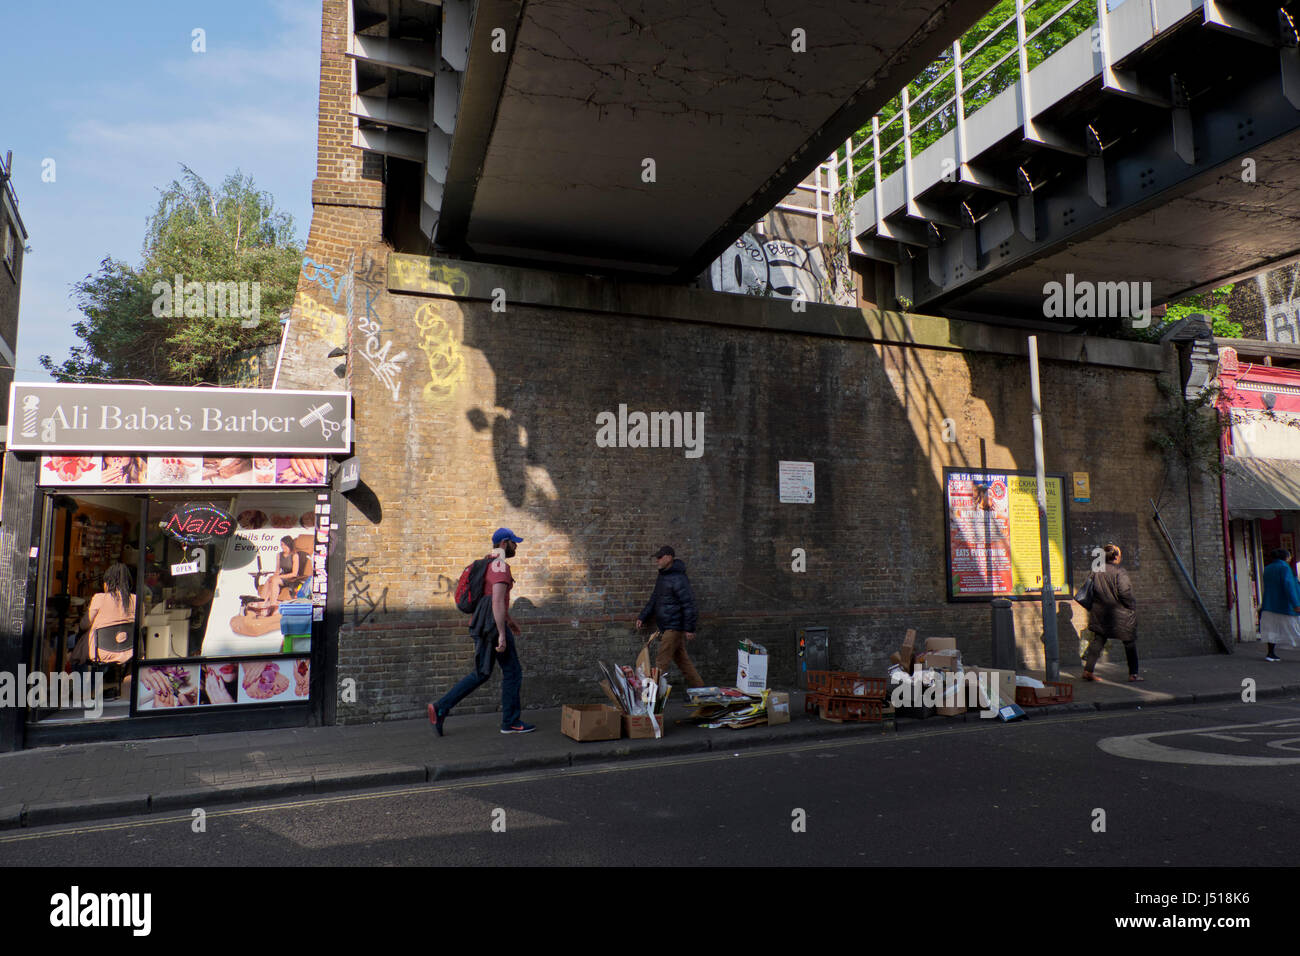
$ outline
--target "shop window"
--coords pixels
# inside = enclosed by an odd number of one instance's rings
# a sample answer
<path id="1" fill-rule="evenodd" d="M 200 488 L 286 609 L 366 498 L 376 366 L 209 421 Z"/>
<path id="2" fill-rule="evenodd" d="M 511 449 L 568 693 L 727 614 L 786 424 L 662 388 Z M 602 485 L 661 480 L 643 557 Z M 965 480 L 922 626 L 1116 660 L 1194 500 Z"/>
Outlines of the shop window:
<path id="1" fill-rule="evenodd" d="M 29 708 L 30 719 L 46 721 L 86 720 L 270 703 L 306 703 L 309 695 L 314 606 L 315 493 L 259 490 L 199 498 L 177 495 L 58 495 L 53 498 L 42 553 L 43 622 L 33 649 L 32 668 L 52 680 L 59 674 L 104 679 L 105 700 L 100 714 L 61 700 L 58 706 Z M 120 583 L 126 566 L 128 599 L 103 597 L 105 579 Z M 93 601 L 97 620 L 86 621 Z M 139 480 L 123 471 L 124 484 Z"/>

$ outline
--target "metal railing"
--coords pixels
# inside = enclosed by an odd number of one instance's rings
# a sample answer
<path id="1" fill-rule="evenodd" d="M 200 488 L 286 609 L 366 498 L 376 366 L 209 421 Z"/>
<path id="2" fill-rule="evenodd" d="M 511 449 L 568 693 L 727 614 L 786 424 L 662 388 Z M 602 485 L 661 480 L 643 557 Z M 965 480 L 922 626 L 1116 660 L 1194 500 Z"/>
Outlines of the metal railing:
<path id="1" fill-rule="evenodd" d="M 1014 13 L 995 24 L 983 37 L 972 38 L 984 25 L 978 25 L 964 38 L 974 43 L 964 51 L 961 38 L 872 119 L 869 132 L 863 128 L 826 161 L 831 165 L 832 203 L 840 191 L 849 188 L 854 199 L 872 190 L 877 223 L 884 221 L 881 185 L 884 179 L 901 168 L 908 177 L 913 155 L 956 128 L 956 154 L 953 158 L 954 171 L 961 169 L 970 158 L 967 152 L 966 119 L 1004 90 L 1019 82 L 1026 120 L 1031 122 L 1027 83 L 1021 81 L 1029 71 L 1086 29 L 1097 25 L 1106 12 L 1106 0 L 1014 0 Z M 1047 34 L 1048 29 L 1082 5 L 1089 11 L 1088 19 L 1072 15 L 1063 33 Z M 983 61 L 1007 40 L 1010 46 L 985 67 Z M 937 69 L 938 73 L 920 91 L 911 90 Z M 1015 69 L 1001 69 L 1015 56 Z M 908 202 L 912 197 L 911 183 L 905 183 Z M 917 110 L 927 111 L 918 121 L 912 118 Z M 1014 28 L 1014 40 L 1008 34 Z"/>
<path id="2" fill-rule="evenodd" d="M 813 183 L 801 182 L 796 186 L 794 191 L 805 191 L 814 193 L 813 206 L 805 206 L 783 201 L 775 206 L 772 210 L 814 215 L 816 223 L 817 244 L 822 244 L 825 240 L 825 223 L 833 217 L 833 199 L 838 190 L 834 161 L 828 160 L 818 166 L 815 172 Z"/>

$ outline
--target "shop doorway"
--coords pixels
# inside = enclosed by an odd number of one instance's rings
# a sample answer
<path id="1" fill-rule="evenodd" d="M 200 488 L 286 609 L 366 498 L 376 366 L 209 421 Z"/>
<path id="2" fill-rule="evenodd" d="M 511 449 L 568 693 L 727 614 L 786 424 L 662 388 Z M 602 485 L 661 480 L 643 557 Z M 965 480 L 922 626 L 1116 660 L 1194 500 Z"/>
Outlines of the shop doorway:
<path id="1" fill-rule="evenodd" d="M 122 684 L 129 686 L 130 659 L 134 656 L 138 594 L 134 575 L 143 518 L 142 502 L 133 496 L 105 495 L 56 495 L 46 500 L 48 534 L 41 545 L 38 587 L 38 619 L 29 664 L 28 719 L 52 722 L 117 719 L 129 716 L 130 706 Z M 124 593 L 105 594 L 106 576 Z"/>
<path id="2" fill-rule="evenodd" d="M 1297 567 L 1296 541 L 1300 536 L 1300 512 L 1279 512 L 1269 518 L 1232 521 L 1230 527 L 1236 595 L 1236 612 L 1237 638 L 1239 642 L 1259 642 L 1258 620 L 1262 597 L 1262 574 L 1269 561 L 1268 555 L 1280 548 L 1290 551 L 1292 570 Z"/>

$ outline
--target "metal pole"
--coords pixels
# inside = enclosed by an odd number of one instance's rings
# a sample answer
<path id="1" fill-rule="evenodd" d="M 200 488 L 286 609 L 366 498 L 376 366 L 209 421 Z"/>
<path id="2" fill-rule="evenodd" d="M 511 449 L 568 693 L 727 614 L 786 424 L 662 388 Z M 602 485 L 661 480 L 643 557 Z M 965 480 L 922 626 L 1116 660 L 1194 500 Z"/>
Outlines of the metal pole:
<path id="1" fill-rule="evenodd" d="M 288 331 L 291 319 L 287 319 L 283 321 L 282 336 L 277 356 L 276 367 L 273 376 L 272 391 L 278 388 L 278 378 L 280 373 Z"/>
<path id="2" fill-rule="evenodd" d="M 1036 336 L 1028 336 L 1031 383 L 1032 416 L 1042 572 L 1042 608 L 1046 679 L 1050 681 L 1059 680 L 1059 651 L 1056 618 L 1056 606 L 1054 589 L 1051 581 L 1049 528 L 1048 524 L 1038 357 Z"/>
<path id="3" fill-rule="evenodd" d="M 1178 554 L 1171 537 L 1158 511 L 1154 502 L 1148 499 L 1153 509 L 1153 518 L 1162 537 L 1170 551 L 1183 578 L 1190 590 L 1196 604 L 1213 635 L 1223 651 L 1229 654 L 1233 653 L 1232 647 L 1223 637 L 1203 601 L 1192 579 Z"/>

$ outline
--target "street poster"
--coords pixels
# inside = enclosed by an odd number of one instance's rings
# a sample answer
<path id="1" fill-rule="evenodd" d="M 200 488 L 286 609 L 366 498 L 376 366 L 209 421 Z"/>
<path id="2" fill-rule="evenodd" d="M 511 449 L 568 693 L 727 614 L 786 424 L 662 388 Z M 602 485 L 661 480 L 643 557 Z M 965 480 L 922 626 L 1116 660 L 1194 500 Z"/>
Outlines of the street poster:
<path id="1" fill-rule="evenodd" d="M 1042 569 L 1037 500 L 1037 479 L 1030 473 L 945 469 L 945 487 L 949 600 L 1039 597 L 1042 591 Z M 1049 554 L 1053 591 L 1062 596 L 1072 593 L 1065 566 L 1064 475 L 1050 475 L 1046 477 Z"/>
<path id="2" fill-rule="evenodd" d="M 779 461 L 779 503 L 815 503 L 815 462 Z"/>

